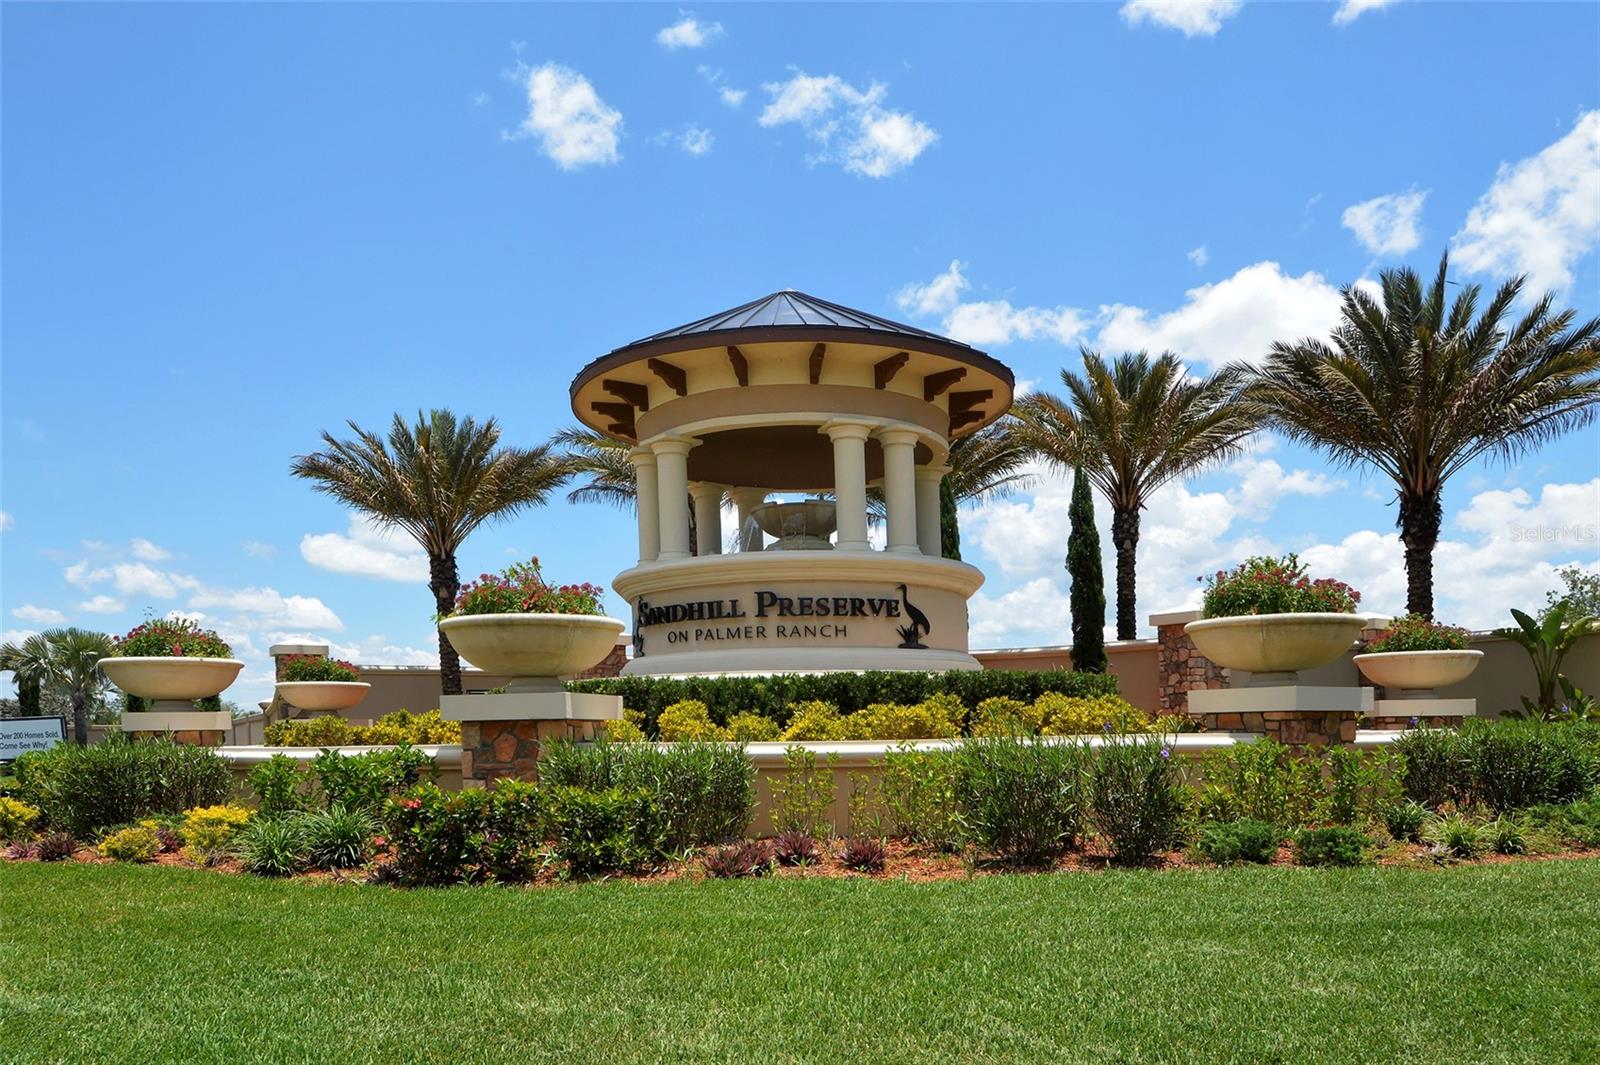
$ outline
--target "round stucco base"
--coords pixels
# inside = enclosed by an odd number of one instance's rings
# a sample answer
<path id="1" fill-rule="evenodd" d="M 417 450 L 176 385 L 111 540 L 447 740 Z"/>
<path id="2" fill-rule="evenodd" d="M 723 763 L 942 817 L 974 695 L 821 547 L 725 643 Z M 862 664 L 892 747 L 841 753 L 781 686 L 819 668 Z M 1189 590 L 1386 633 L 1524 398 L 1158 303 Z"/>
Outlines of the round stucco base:
<path id="1" fill-rule="evenodd" d="M 724 649 L 673 654 L 658 654 L 631 660 L 622 670 L 622 675 L 647 676 L 670 676 L 831 672 L 856 672 L 870 670 L 928 671 L 979 670 L 983 666 L 969 654 L 952 650 L 843 647 L 799 647 L 789 648 Z"/>

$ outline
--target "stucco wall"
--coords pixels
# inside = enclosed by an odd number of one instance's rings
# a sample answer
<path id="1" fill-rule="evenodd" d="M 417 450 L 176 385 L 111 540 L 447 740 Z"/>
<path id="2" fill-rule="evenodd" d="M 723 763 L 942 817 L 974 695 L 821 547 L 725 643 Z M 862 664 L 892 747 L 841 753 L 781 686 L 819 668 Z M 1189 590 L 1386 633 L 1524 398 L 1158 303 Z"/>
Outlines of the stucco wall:
<path id="1" fill-rule="evenodd" d="M 1157 713 L 1159 706 L 1158 674 L 1159 670 L 1159 646 L 1152 639 L 1110 643 L 1106 647 L 1110 672 L 1117 677 L 1120 691 L 1125 699 L 1136 707 L 1149 713 Z M 1071 668 L 1071 655 L 1068 646 L 1018 649 L 982 650 L 971 652 L 986 669 L 1037 671 Z"/>

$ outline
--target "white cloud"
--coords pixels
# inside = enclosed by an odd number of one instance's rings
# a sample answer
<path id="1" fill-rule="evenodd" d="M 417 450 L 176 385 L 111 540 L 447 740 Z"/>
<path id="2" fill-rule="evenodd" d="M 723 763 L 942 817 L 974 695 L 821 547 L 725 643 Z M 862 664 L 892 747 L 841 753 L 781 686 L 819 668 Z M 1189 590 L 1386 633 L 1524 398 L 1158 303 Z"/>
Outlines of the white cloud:
<path id="1" fill-rule="evenodd" d="M 9 531 L 14 527 L 14 520 L 12 515 L 8 511 L 0 510 L 0 532 Z"/>
<path id="2" fill-rule="evenodd" d="M 10 610 L 12 615 L 22 621 L 42 625 L 58 625 L 64 623 L 67 619 L 66 615 L 60 611 L 52 608 L 35 606 L 31 604 L 24 604 Z"/>
<path id="3" fill-rule="evenodd" d="M 1209 263 L 1210 259 L 1209 251 L 1207 246 L 1203 244 L 1188 252 L 1186 257 L 1198 268 L 1203 268 Z"/>
<path id="4" fill-rule="evenodd" d="M 1146 21 L 1164 27 L 1181 31 L 1186 37 L 1213 36 L 1220 30 L 1223 21 L 1237 14 L 1242 5 L 1242 0 L 1128 0 L 1120 10 L 1123 19 L 1131 25 L 1138 25 Z"/>
<path id="5" fill-rule="evenodd" d="M 1535 296 L 1545 290 L 1565 290 L 1573 283 L 1572 265 L 1600 242 L 1600 109 L 1583 114 L 1571 132 L 1536 155 L 1513 164 L 1502 164 L 1491 187 L 1474 205 L 1460 231 L 1453 238 L 1455 264 L 1475 273 L 1526 274 Z"/>
<path id="6" fill-rule="evenodd" d="M 1291 341 L 1310 336 L 1327 336 L 1339 319 L 1341 294 L 1319 274 L 1310 271 L 1297 277 L 1286 274 L 1276 262 L 1266 261 L 1243 268 L 1225 280 L 1188 290 L 1184 304 L 1172 311 L 1154 315 L 1146 309 L 1118 304 L 1101 308 L 1099 343 L 1105 350 L 1173 351 L 1184 357 L 1216 365 L 1235 359 L 1261 361 L 1273 341 Z"/>
<path id="7" fill-rule="evenodd" d="M 969 287 L 969 283 L 963 275 L 963 263 L 953 259 L 947 270 L 925 284 L 911 283 L 904 286 L 895 297 L 897 305 L 902 309 L 918 315 L 929 316 L 950 311 L 958 302 L 960 293 Z"/>
<path id="8" fill-rule="evenodd" d="M 188 606 L 199 609 L 226 609 L 245 616 L 238 624 L 253 628 L 265 626 L 323 628 L 340 631 L 345 627 L 339 617 L 318 598 L 298 595 L 285 596 L 270 587 L 250 587 L 241 589 L 207 589 L 191 596 Z"/>
<path id="9" fill-rule="evenodd" d="M 1070 606 L 1067 590 L 1051 577 L 1038 577 L 1002 595 L 992 597 L 980 591 L 971 598 L 969 612 L 969 645 L 978 648 L 1054 645 L 1070 642 Z"/>
<path id="10" fill-rule="evenodd" d="M 732 108 L 739 108 L 748 94 L 746 90 L 727 87 L 720 87 L 718 91 L 719 97 L 724 104 Z"/>
<path id="11" fill-rule="evenodd" d="M 1226 492 L 1239 517 L 1260 522 L 1269 517 L 1278 501 L 1287 495 L 1324 496 L 1344 486 L 1344 482 L 1322 473 L 1303 469 L 1286 470 L 1274 460 L 1249 456 L 1234 463 L 1230 470 L 1238 475 L 1238 484 Z"/>
<path id="12" fill-rule="evenodd" d="M 527 72 L 526 79 L 529 113 L 513 137 L 537 137 L 544 153 L 564 169 L 573 169 L 588 165 L 614 164 L 620 159 L 619 138 L 623 117 L 621 112 L 605 104 L 589 81 L 581 74 L 557 63 L 548 63 Z"/>
<path id="13" fill-rule="evenodd" d="M 676 147 L 688 154 L 698 157 L 707 154 L 714 144 L 714 136 L 710 130 L 692 126 L 676 131 L 663 131 L 650 139 L 652 144 Z"/>
<path id="14" fill-rule="evenodd" d="M 130 543 L 129 552 L 134 558 L 144 561 L 151 562 L 167 560 L 173 557 L 170 552 L 147 539 L 141 538 L 134 538 Z"/>
<path id="15" fill-rule="evenodd" d="M 77 609 L 86 613 L 107 614 L 120 612 L 126 608 L 126 601 L 108 595 L 100 594 L 77 604 Z"/>
<path id="16" fill-rule="evenodd" d="M 257 540 L 246 540 L 241 543 L 241 548 L 246 555 L 253 558 L 265 560 L 271 559 L 276 556 L 277 549 L 275 545 Z"/>
<path id="17" fill-rule="evenodd" d="M 1342 0 L 1332 19 L 1332 23 L 1336 25 L 1347 25 L 1366 12 L 1382 9 L 1392 4 L 1395 0 Z"/>
<path id="18" fill-rule="evenodd" d="M 1075 344 L 1084 334 L 1088 324 L 1082 312 L 1074 308 L 1015 307 L 1008 301 L 1003 299 L 959 304 L 946 316 L 944 330 L 952 338 L 980 346 L 1001 346 L 1017 340 L 1049 339 L 1065 345 Z"/>
<path id="19" fill-rule="evenodd" d="M 886 177 L 907 167 L 939 138 L 936 130 L 905 112 L 890 110 L 883 106 L 888 87 L 878 82 L 860 91 L 836 75 L 814 77 L 798 71 L 787 81 L 762 86 L 771 98 L 758 119 L 761 126 L 772 127 L 790 123 L 799 124 L 821 148 L 810 162 L 839 162 L 846 171 L 873 178 Z"/>
<path id="20" fill-rule="evenodd" d="M 177 597 L 181 591 L 199 588 L 199 583 L 193 576 L 157 569 L 143 562 L 120 562 L 104 566 L 95 566 L 85 560 L 65 567 L 63 575 L 69 583 L 84 589 L 110 581 L 119 595 L 126 597 L 169 599 Z"/>
<path id="21" fill-rule="evenodd" d="M 360 516 L 351 516 L 348 535 L 336 533 L 308 534 L 301 539 L 300 552 L 305 561 L 316 567 L 334 572 L 398 581 L 427 582 L 428 565 L 425 553 L 412 541 L 400 533 L 385 529 Z"/>
<path id="22" fill-rule="evenodd" d="M 740 107 L 748 94 L 746 90 L 734 88 L 723 83 L 725 79 L 723 71 L 703 64 L 697 67 L 697 72 L 708 84 L 717 89 L 719 98 L 724 105 L 736 109 Z"/>
<path id="23" fill-rule="evenodd" d="M 1376 255 L 1402 255 L 1416 248 L 1421 240 L 1418 224 L 1427 191 L 1413 188 L 1405 192 L 1383 195 L 1348 207 L 1342 214 L 1342 225 L 1353 232 L 1361 245 Z"/>
<path id="24" fill-rule="evenodd" d="M 722 36 L 725 32 L 720 22 L 702 23 L 691 14 L 681 13 L 679 21 L 659 30 L 655 38 L 658 44 L 670 50 L 676 50 L 686 48 L 699 48 Z"/>

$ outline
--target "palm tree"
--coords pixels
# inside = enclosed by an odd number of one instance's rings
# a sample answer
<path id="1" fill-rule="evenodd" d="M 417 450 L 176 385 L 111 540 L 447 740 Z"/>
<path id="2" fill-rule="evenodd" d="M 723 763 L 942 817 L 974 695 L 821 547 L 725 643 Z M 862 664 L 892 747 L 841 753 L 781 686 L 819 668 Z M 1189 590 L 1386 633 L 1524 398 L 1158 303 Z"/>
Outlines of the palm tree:
<path id="1" fill-rule="evenodd" d="M 50 630 L 27 637 L 21 644 L 9 643 L 0 648 L 0 669 L 14 672 L 20 686 L 55 687 L 66 692 L 71 701 L 75 742 L 85 746 L 88 741 L 88 703 L 107 688 L 108 682 L 98 665 L 100 660 L 110 655 L 114 646 L 112 638 L 106 634 L 70 627 Z"/>
<path id="2" fill-rule="evenodd" d="M 1370 463 L 1394 480 L 1399 504 L 1398 521 L 1407 571 L 1407 613 L 1433 617 L 1432 556 L 1441 525 L 1443 487 L 1449 477 L 1482 455 L 1508 461 L 1567 431 L 1588 423 L 1600 398 L 1600 318 L 1576 325 L 1572 309 L 1552 313 L 1553 297 L 1547 293 L 1518 318 L 1509 317 L 1526 280 L 1520 276 L 1504 284 L 1478 314 L 1479 285 L 1464 286 L 1452 302 L 1446 299 L 1448 255 L 1427 288 L 1410 268 L 1381 273 L 1378 297 L 1355 285 L 1344 288 L 1341 319 L 1330 344 L 1316 339 L 1274 344 L 1266 362 L 1252 373 L 1246 396 L 1256 414 L 1285 435 L 1325 451 L 1341 466 Z"/>
<path id="3" fill-rule="evenodd" d="M 460 420 L 450 410 L 433 410 L 410 425 L 396 413 L 386 439 L 349 421 L 355 439 L 341 440 L 324 431 L 325 451 L 296 457 L 290 468 L 294 475 L 313 481 L 317 490 L 367 514 L 383 525 L 406 530 L 430 557 L 430 586 L 438 615 L 449 614 L 460 587 L 456 554 L 467 536 L 483 523 L 538 505 L 570 475 L 566 463 L 545 445 L 529 449 L 499 447 L 500 429 L 492 417 L 480 425 L 471 416 Z M 438 636 L 443 694 L 461 693 L 460 660 L 442 631 Z"/>
<path id="4" fill-rule="evenodd" d="M 1145 352 L 1122 354 L 1108 364 L 1098 353 L 1083 348 L 1084 374 L 1065 369 L 1060 374 L 1070 399 L 1039 392 L 1024 397 L 1016 406 L 1019 440 L 1064 474 L 1077 466 L 1106 497 L 1112 509 L 1112 536 L 1117 558 L 1117 638 L 1132 639 L 1137 635 L 1136 560 L 1141 511 L 1152 492 L 1171 481 L 1192 474 L 1235 455 L 1257 422 L 1248 409 L 1236 402 L 1242 373 L 1227 367 L 1201 379 L 1189 375 L 1176 355 L 1167 352 L 1153 359 Z"/>
<path id="5" fill-rule="evenodd" d="M 944 558 L 960 559 L 960 539 L 957 508 L 959 504 L 1005 495 L 1025 487 L 1030 479 L 1023 469 L 1034 454 L 1016 435 L 1014 419 L 1006 417 L 951 443 L 948 460 L 950 471 L 941 481 L 941 553 Z"/>

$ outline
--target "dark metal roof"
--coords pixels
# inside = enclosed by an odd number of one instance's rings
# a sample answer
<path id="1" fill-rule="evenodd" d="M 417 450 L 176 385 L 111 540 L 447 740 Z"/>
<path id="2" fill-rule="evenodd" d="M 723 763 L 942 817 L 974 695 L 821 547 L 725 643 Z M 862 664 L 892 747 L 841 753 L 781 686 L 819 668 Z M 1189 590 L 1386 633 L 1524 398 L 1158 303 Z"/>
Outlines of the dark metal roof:
<path id="1" fill-rule="evenodd" d="M 801 326 L 869 330 L 874 332 L 900 334 L 954 344 L 970 350 L 970 346 L 919 328 L 853 309 L 794 290 L 783 290 L 739 306 L 641 339 L 616 350 L 623 350 L 663 339 L 721 332 L 726 330 L 782 326 Z"/>
<path id="2" fill-rule="evenodd" d="M 784 290 L 624 345 L 592 361 L 577 374 L 569 390 L 574 397 L 588 380 L 626 364 L 669 353 L 723 345 L 794 341 L 833 341 L 894 346 L 944 356 L 994 374 L 1010 386 L 1014 378 L 1008 367 L 972 346 L 922 329 L 791 290 Z"/>

